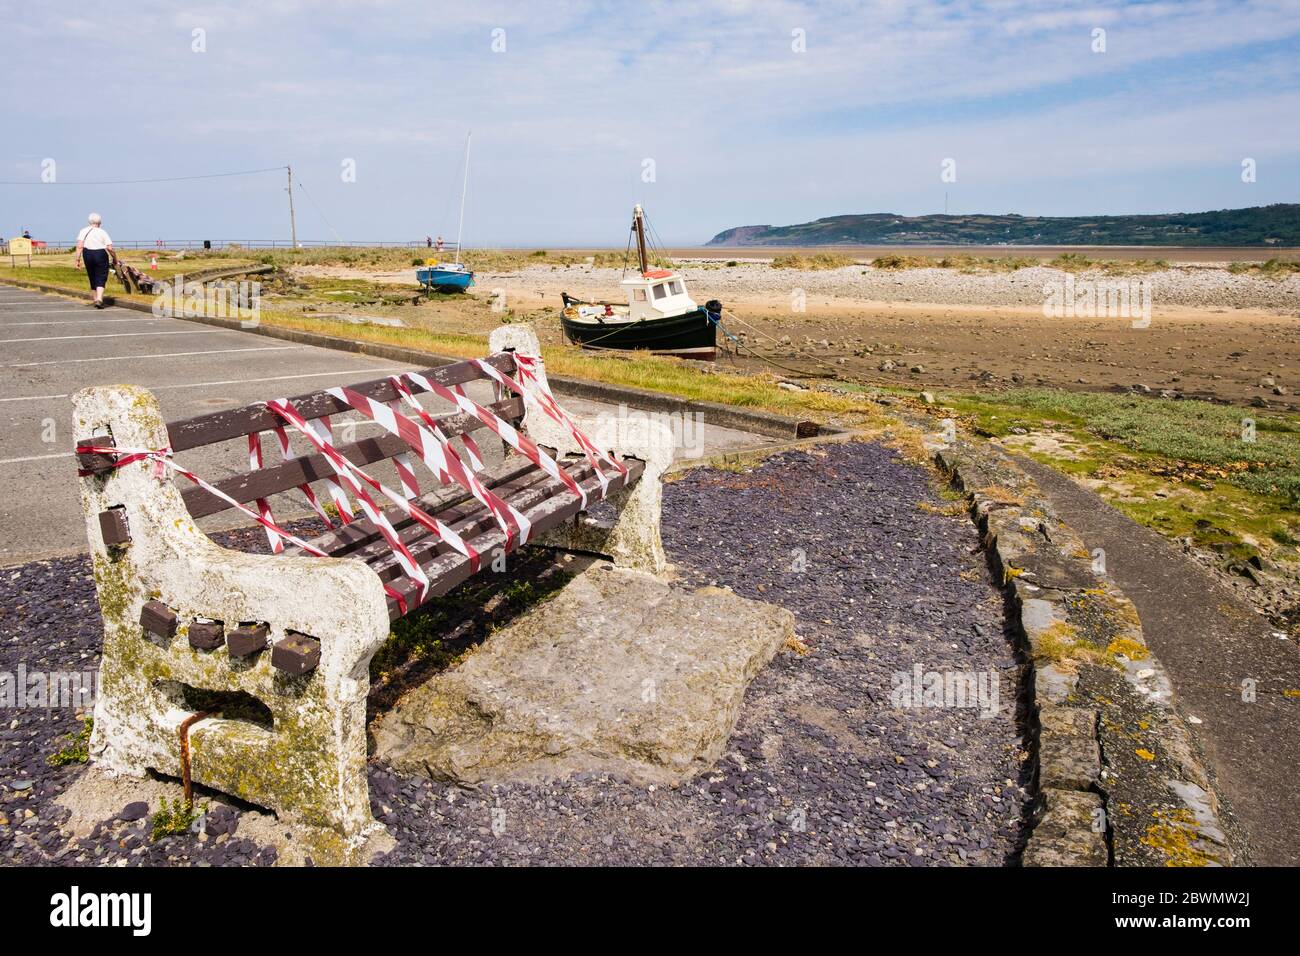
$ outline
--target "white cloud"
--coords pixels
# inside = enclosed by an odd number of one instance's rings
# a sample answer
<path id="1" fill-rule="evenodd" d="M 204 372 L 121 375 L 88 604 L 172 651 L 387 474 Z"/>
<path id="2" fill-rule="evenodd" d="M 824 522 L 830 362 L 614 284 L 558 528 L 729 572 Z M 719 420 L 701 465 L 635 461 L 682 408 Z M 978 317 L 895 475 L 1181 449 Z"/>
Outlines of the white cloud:
<path id="1" fill-rule="evenodd" d="M 570 222 L 622 221 L 625 205 L 638 198 L 663 204 L 682 226 L 658 220 L 679 238 L 736 223 L 880 208 L 916 211 L 943 191 L 928 182 L 936 156 L 962 156 L 959 193 L 997 196 L 1024 183 L 1024 201 L 1042 207 L 1089 179 L 1095 204 L 1108 201 L 1094 184 L 1208 168 L 1247 148 L 1294 160 L 1300 5 L 1273 0 L 1063 4 L 1010 0 L 849 3 L 730 0 L 714 3 L 443 4 L 285 0 L 176 6 L 143 0 L 132 5 L 130 31 L 88 30 L 50 5 L 27 4 L 0 47 L 6 65 L 42 77 L 38 111 L 10 100 L 0 105 L 0 126 L 27 154 L 60 156 L 67 176 L 94 163 L 99 176 L 129 178 L 289 163 L 314 178 L 323 209 L 348 234 L 426 230 L 454 176 L 464 129 L 474 128 L 477 143 L 471 200 L 477 234 L 503 240 L 515 229 L 565 229 Z M 101 92 L 104 118 L 87 137 L 86 82 Z M 359 182 L 346 189 L 333 183 L 341 156 L 359 159 Z M 659 183 L 642 186 L 638 164 L 648 155 L 658 162 Z M 1090 52 L 1092 26 L 1108 29 L 1107 53 Z M 208 53 L 191 53 L 191 29 L 207 29 Z M 199 204 L 190 215 L 220 220 L 236 213 Z M 491 53 L 491 30 L 507 30 L 508 52 Z M 807 53 L 791 51 L 790 31 L 806 30 Z M 274 222 L 275 211 L 249 210 L 249 222 Z M 152 118 L 138 125 L 123 121 L 134 110 Z"/>

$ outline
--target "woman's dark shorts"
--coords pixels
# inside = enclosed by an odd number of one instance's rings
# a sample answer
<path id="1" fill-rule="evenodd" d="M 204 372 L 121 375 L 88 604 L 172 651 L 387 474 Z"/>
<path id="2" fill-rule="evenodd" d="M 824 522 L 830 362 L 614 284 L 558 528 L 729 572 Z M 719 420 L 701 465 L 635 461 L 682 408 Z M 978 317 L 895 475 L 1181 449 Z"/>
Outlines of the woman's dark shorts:
<path id="1" fill-rule="evenodd" d="M 107 250 L 101 249 L 83 249 L 83 259 L 88 276 L 91 289 L 105 288 L 107 282 L 110 261 Z"/>

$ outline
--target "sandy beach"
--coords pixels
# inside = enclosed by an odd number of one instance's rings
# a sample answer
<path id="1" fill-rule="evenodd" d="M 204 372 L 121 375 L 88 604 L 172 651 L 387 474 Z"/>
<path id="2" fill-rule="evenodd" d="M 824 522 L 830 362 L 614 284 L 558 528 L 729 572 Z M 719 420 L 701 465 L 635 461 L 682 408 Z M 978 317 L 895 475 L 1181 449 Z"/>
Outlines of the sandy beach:
<path id="1" fill-rule="evenodd" d="M 1068 273 L 1042 265 L 1003 273 L 942 268 L 882 269 L 861 265 L 832 269 L 775 269 L 765 260 L 698 259 L 677 261 L 697 302 L 718 298 L 727 309 L 724 324 L 743 344 L 736 364 L 789 376 L 830 374 L 867 384 L 989 388 L 1025 384 L 1089 390 L 1134 390 L 1284 408 L 1297 408 L 1300 370 L 1294 367 L 1300 336 L 1300 276 L 1280 278 L 1229 272 L 1226 259 L 1123 275 L 1091 271 Z M 576 265 L 531 265 L 511 271 L 478 273 L 473 295 L 478 302 L 503 294 L 507 308 L 532 318 L 550 341 L 559 341 L 558 314 L 561 291 L 586 298 L 618 300 L 621 269 Z M 1136 316 L 1044 316 L 1045 289 L 1118 282 L 1146 283 L 1151 304 L 1149 325 Z M 444 331 L 489 328 L 499 314 L 461 305 L 438 303 L 413 309 L 404 320 Z M 414 269 L 379 271 L 337 266 L 298 266 L 294 275 L 415 285 Z"/>

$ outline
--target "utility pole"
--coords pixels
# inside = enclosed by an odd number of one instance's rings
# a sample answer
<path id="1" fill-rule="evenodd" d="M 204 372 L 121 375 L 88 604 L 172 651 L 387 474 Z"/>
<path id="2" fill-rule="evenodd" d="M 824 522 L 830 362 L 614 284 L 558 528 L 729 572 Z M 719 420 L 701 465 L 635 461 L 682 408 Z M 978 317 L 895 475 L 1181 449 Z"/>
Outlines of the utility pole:
<path id="1" fill-rule="evenodd" d="M 291 227 L 291 231 L 292 249 L 298 249 L 296 237 L 296 224 L 294 211 L 293 194 L 293 183 L 292 170 L 291 166 L 287 166 L 288 184 L 289 208 Z"/>

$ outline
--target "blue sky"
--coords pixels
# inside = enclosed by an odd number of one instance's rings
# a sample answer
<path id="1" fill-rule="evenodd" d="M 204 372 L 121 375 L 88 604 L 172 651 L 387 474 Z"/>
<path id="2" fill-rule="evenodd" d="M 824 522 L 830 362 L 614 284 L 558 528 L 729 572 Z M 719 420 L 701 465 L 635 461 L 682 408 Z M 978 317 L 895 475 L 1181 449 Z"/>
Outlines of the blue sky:
<path id="1" fill-rule="evenodd" d="M 0 96 L 0 181 L 29 184 L 0 186 L 0 233 L 66 239 L 97 209 L 115 238 L 288 238 L 284 174 L 140 185 L 78 186 L 75 181 L 196 175 L 292 164 L 306 192 L 297 193 L 298 231 L 302 239 L 390 240 L 454 234 L 464 134 L 474 131 L 465 239 L 476 245 L 622 245 L 631 204 L 641 200 L 666 243 L 697 244 L 730 225 L 789 223 L 852 212 L 920 213 L 950 211 L 1060 215 L 1186 211 L 1298 201 L 1300 178 L 1300 1 L 1268 0 L 1061 4 L 1028 0 L 927 0 L 857 3 L 738 0 L 688 3 L 425 3 L 264 0 L 255 4 L 133 1 L 120 7 L 0 1 L 0 59 L 6 78 L 28 77 L 26 94 Z M 1257 181 L 1242 183 L 1244 158 L 1257 161 Z M 957 182 L 941 181 L 941 163 L 955 159 Z M 46 160 L 54 160 L 56 183 L 39 183 Z M 1095 29 L 1105 30 L 1105 52 L 1093 52 Z M 642 181 L 645 160 L 654 162 L 654 182 Z M 355 162 L 355 182 L 343 181 L 346 162 Z"/>

